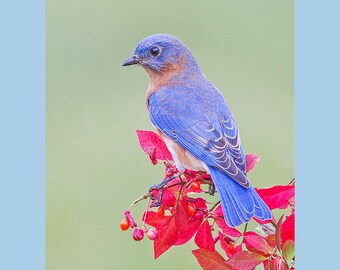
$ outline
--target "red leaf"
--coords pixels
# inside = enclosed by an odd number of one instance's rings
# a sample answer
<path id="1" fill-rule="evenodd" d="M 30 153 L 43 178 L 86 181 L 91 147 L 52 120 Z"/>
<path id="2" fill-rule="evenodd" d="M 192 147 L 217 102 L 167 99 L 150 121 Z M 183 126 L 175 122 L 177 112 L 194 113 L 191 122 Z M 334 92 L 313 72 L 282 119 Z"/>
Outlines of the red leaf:
<path id="1" fill-rule="evenodd" d="M 286 185 L 284 186 L 278 185 L 270 188 L 266 188 L 256 189 L 257 192 L 271 210 L 276 208 L 283 209 L 287 208 L 289 204 L 289 199 L 294 196 L 294 191 L 295 193 L 294 186 L 292 185 Z"/>
<path id="2" fill-rule="evenodd" d="M 211 251 L 203 249 L 197 249 L 192 251 L 193 254 L 196 258 L 203 270 L 231 270 L 233 269 L 229 266 L 225 264 L 225 259 L 216 251 Z"/>
<path id="3" fill-rule="evenodd" d="M 282 215 L 277 223 L 276 228 L 275 236 L 275 240 L 277 245 L 278 250 L 281 251 L 282 249 L 281 231 L 282 229 L 282 223 L 284 215 Z"/>
<path id="4" fill-rule="evenodd" d="M 171 216 L 166 216 L 160 217 L 157 212 L 151 211 L 149 211 L 145 212 L 142 218 L 143 221 L 146 214 L 145 223 L 151 226 L 156 228 L 158 230 L 169 220 Z"/>
<path id="5" fill-rule="evenodd" d="M 277 247 L 276 246 L 275 234 L 270 234 L 272 235 L 268 235 L 266 238 L 267 243 L 273 248 Z"/>
<path id="6" fill-rule="evenodd" d="M 195 234 L 199 228 L 202 222 L 203 218 L 203 216 L 197 219 L 193 217 L 189 216 L 189 215 L 186 210 L 187 205 L 185 201 L 181 200 L 179 202 L 174 214 L 178 231 L 178 237 L 176 242 L 175 245 L 181 245 L 189 241 Z"/>
<path id="7" fill-rule="evenodd" d="M 274 260 L 274 264 L 275 270 L 286 270 L 287 268 L 287 266 L 284 260 L 285 259 L 283 259 L 280 257 L 275 257 Z"/>
<path id="8" fill-rule="evenodd" d="M 222 208 L 222 206 L 220 205 L 215 209 L 214 213 L 216 213 L 214 214 L 220 217 L 223 217 L 224 215 Z"/>
<path id="9" fill-rule="evenodd" d="M 264 270 L 286 270 L 288 269 L 284 260 L 280 257 L 276 257 L 274 258 L 267 260 L 269 261 L 264 262 L 265 266 Z"/>
<path id="10" fill-rule="evenodd" d="M 172 216 L 158 231 L 158 238 L 154 240 L 154 258 L 156 259 L 171 247 L 176 242 L 178 234 L 178 230 L 176 224 L 175 218 Z"/>
<path id="11" fill-rule="evenodd" d="M 282 258 L 278 257 L 277 256 L 274 260 L 275 264 L 275 269 L 278 270 L 286 270 L 287 268 L 287 266 L 285 262 Z"/>
<path id="12" fill-rule="evenodd" d="M 250 270 L 254 268 L 261 263 L 267 258 L 259 253 L 242 250 L 234 255 L 231 259 L 227 260 L 226 263 L 232 267 L 239 269 L 246 270 Z"/>
<path id="13" fill-rule="evenodd" d="M 136 130 L 140 145 L 145 153 L 148 154 L 153 164 L 157 164 L 157 160 L 172 160 L 172 156 L 167 148 L 165 143 L 159 135 L 151 131 L 148 131 Z"/>
<path id="14" fill-rule="evenodd" d="M 288 239 L 291 240 L 295 240 L 295 214 L 292 214 L 286 218 L 282 225 L 281 237 L 282 241 L 282 246 Z"/>
<path id="15" fill-rule="evenodd" d="M 242 242 L 240 245 L 236 246 L 235 245 L 235 249 L 231 254 L 230 249 L 228 244 L 229 243 L 227 242 L 231 240 L 225 239 L 225 236 L 219 230 L 218 233 L 221 247 L 225 252 L 228 258 L 230 258 L 236 253 L 242 250 Z"/>
<path id="16" fill-rule="evenodd" d="M 205 220 L 198 230 L 195 237 L 195 241 L 196 245 L 200 248 L 205 249 L 212 251 L 216 250 L 215 249 L 215 245 L 214 240 L 212 236 L 212 233 L 210 225 L 208 221 L 209 220 Z"/>
<path id="17" fill-rule="evenodd" d="M 248 249 L 248 250 L 257 252 L 262 254 L 266 256 L 270 255 L 273 249 L 267 242 L 266 239 L 257 234 L 253 232 L 246 232 L 244 235 L 244 241 Z"/>
<path id="18" fill-rule="evenodd" d="M 292 209 L 292 213 L 295 213 L 295 197 L 293 197 L 295 196 L 291 197 L 288 201 Z"/>
<path id="19" fill-rule="evenodd" d="M 225 221 L 224 218 L 218 217 L 214 217 L 215 221 L 217 225 L 225 234 L 229 236 L 238 237 L 242 235 L 243 234 L 236 229 L 228 226 Z"/>
<path id="20" fill-rule="evenodd" d="M 246 157 L 246 173 L 250 172 L 255 166 L 258 161 L 260 160 L 260 156 L 253 154 L 247 154 Z"/>

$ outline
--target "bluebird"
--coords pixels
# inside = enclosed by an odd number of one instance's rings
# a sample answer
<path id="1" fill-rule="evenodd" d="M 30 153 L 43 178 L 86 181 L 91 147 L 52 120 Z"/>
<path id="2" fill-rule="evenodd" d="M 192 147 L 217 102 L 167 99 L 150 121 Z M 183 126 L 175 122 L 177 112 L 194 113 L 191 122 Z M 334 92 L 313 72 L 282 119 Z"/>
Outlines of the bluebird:
<path id="1" fill-rule="evenodd" d="M 272 218 L 269 208 L 259 196 L 251 184 L 246 174 L 246 161 L 237 126 L 234 117 L 221 93 L 206 77 L 186 45 L 176 37 L 166 34 L 156 34 L 148 37 L 139 42 L 132 57 L 126 60 L 122 66 L 126 66 L 138 64 L 142 66 L 150 76 L 150 80 L 146 95 L 146 103 L 151 121 L 165 142 L 172 156 L 176 166 L 181 171 L 187 169 L 207 172 L 211 177 L 220 199 L 225 219 L 228 225 L 234 227 L 247 222 L 255 217 L 261 220 L 267 220 Z"/>

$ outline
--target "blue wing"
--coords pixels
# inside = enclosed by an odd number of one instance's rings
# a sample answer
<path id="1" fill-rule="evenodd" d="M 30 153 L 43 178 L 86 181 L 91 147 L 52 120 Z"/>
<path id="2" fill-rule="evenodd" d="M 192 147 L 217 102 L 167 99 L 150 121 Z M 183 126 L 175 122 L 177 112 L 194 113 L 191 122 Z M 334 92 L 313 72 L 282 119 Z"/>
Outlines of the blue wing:
<path id="1" fill-rule="evenodd" d="M 238 130 L 234 119 L 223 97 L 214 87 L 210 88 L 197 88 L 193 89 L 183 87 L 178 89 L 162 88 L 149 97 L 149 109 L 151 122 L 166 135 L 175 141 L 185 149 L 208 165 L 226 174 L 232 179 L 244 187 L 249 187 L 250 183 L 246 175 L 246 166 L 245 159 L 239 136 Z"/>

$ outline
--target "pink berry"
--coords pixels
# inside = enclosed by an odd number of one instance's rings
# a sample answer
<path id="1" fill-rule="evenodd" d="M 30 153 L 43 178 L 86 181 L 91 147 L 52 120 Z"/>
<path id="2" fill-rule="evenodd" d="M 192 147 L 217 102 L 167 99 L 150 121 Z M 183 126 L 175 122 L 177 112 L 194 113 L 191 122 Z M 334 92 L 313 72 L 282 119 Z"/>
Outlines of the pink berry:
<path id="1" fill-rule="evenodd" d="M 154 240 L 157 239 L 158 235 L 157 235 L 158 233 L 156 229 L 149 229 L 146 234 L 147 234 L 147 235 L 150 240 Z"/>
<path id="2" fill-rule="evenodd" d="M 133 238 L 135 241 L 139 241 L 143 239 L 144 237 L 144 233 L 142 229 L 137 227 L 137 228 L 134 229 L 132 234 Z"/>

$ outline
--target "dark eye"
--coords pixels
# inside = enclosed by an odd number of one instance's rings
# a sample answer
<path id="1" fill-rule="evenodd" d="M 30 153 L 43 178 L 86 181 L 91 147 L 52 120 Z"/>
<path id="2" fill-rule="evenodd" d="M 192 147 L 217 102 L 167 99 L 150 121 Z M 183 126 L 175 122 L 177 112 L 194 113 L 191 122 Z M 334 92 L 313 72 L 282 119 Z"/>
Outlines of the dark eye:
<path id="1" fill-rule="evenodd" d="M 152 47 L 150 50 L 151 55 L 155 57 L 159 55 L 160 51 L 161 50 L 157 47 Z"/>

